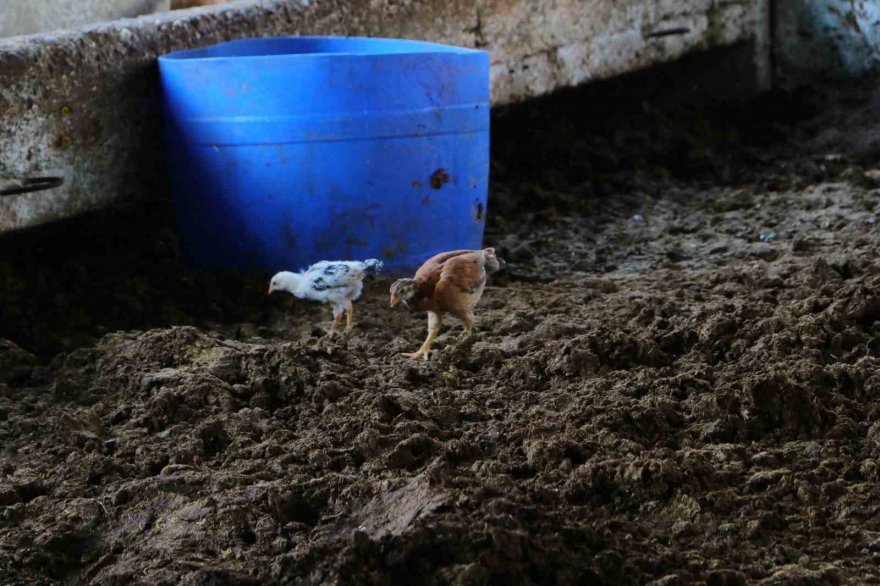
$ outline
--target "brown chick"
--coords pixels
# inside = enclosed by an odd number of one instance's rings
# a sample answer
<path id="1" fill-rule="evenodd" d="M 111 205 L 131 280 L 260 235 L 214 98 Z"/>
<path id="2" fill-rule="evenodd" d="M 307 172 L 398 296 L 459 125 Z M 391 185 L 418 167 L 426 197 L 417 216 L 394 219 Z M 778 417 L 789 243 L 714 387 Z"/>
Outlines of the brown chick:
<path id="1" fill-rule="evenodd" d="M 394 307 L 401 302 L 412 310 L 428 313 L 428 336 L 418 352 L 406 355 L 411 359 L 428 359 L 431 346 L 441 330 L 443 316 L 448 313 L 463 321 L 466 335 L 471 335 L 474 319 L 473 309 L 481 297 L 487 281 L 487 275 L 496 272 L 504 265 L 504 261 L 496 256 L 493 247 L 480 250 L 460 250 L 442 253 L 431 258 L 420 267 L 412 279 L 398 279 L 390 288 L 390 306 Z"/>

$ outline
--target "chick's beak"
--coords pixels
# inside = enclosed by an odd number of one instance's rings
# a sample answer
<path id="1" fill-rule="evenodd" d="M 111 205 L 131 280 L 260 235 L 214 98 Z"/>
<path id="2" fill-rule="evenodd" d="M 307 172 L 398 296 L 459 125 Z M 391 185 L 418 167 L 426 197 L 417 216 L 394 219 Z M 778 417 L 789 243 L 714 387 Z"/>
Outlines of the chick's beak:
<path id="1" fill-rule="evenodd" d="M 392 293 L 391 295 L 390 302 L 390 307 L 392 308 L 396 306 L 399 302 L 400 300 L 396 293 Z"/>
<path id="2" fill-rule="evenodd" d="M 275 290 L 273 286 L 272 287 L 271 283 L 268 289 L 268 294 L 271 295 L 274 291 Z"/>

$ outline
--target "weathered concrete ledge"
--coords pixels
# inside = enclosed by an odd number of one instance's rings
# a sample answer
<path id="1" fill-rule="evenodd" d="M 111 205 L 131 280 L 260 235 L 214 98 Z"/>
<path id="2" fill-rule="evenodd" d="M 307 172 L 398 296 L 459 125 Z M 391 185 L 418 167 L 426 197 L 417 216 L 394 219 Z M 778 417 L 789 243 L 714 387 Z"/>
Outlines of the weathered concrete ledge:
<path id="1" fill-rule="evenodd" d="M 776 0 L 775 7 L 774 53 L 777 66 L 774 82 L 782 87 L 789 88 L 796 87 L 806 81 L 860 77 L 880 68 L 880 4 L 874 0 Z"/>
<path id="2" fill-rule="evenodd" d="M 385 36 L 430 40 L 491 50 L 493 104 L 507 104 L 558 89 L 670 61 L 692 51 L 722 47 L 760 37 L 760 0 L 523 0 L 410 0 L 405 2 L 366 0 L 266 0 L 123 20 L 73 31 L 0 40 L 0 189 L 28 177 L 61 176 L 64 185 L 35 193 L 0 197 L 0 232 L 32 226 L 85 212 L 118 200 L 148 197 L 162 190 L 162 146 L 156 56 L 166 52 L 250 36 L 303 35 Z"/>
<path id="3" fill-rule="evenodd" d="M 83 25 L 120 18 L 129 18 L 161 11 L 167 11 L 170 7 L 170 0 L 78 0 L 74 2 L 67 0 L 6 0 L 0 3 L 0 38 L 26 34 L 31 34 Z"/>

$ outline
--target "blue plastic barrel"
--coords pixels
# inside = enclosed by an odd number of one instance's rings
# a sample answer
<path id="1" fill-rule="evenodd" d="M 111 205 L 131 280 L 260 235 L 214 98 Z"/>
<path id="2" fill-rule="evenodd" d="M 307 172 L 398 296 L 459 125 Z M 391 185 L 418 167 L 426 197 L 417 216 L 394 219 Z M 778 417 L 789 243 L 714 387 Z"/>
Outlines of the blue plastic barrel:
<path id="1" fill-rule="evenodd" d="M 487 52 L 416 41 L 362 38 L 287 37 L 234 41 L 206 48 L 171 53 L 159 58 L 164 98 L 170 172 L 175 197 L 178 232 L 184 254 L 194 268 L 202 270 L 265 270 L 298 269 L 320 260 L 382 258 L 392 273 L 409 272 L 437 251 L 481 247 L 486 213 L 489 143 L 489 61 Z"/>

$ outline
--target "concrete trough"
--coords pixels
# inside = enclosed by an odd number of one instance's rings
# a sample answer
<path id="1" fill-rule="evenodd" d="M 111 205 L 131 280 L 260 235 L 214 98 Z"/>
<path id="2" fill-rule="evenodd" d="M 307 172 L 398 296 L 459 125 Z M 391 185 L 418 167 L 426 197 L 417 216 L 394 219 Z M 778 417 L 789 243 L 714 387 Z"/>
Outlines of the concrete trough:
<path id="1" fill-rule="evenodd" d="M 126 19 L 74 30 L 0 40 L 0 233 L 36 226 L 86 212 L 116 202 L 155 197 L 167 188 L 163 180 L 163 147 L 156 56 L 174 50 L 203 46 L 235 38 L 286 35 L 384 36 L 423 40 L 490 49 L 492 101 L 495 105 L 512 103 L 567 87 L 672 61 L 688 53 L 738 45 L 753 51 L 755 80 L 766 85 L 769 73 L 767 0 L 501 0 L 421 0 L 377 2 L 373 0 L 274 0 L 247 2 Z M 29 181 L 30 192 L 20 190 Z"/>

